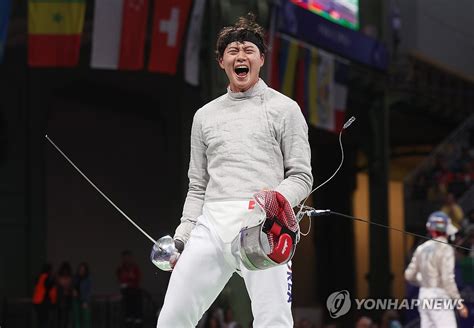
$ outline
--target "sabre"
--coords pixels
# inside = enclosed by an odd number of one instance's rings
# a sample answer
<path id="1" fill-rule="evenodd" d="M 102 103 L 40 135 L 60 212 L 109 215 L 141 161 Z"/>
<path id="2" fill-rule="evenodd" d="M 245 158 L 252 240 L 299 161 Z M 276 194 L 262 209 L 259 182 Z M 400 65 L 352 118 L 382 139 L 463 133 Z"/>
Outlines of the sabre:
<path id="1" fill-rule="evenodd" d="M 45 134 L 45 137 L 53 146 L 70 164 L 87 182 L 91 185 L 121 214 L 136 228 L 154 244 L 151 252 L 150 259 L 155 266 L 164 271 L 171 271 L 180 254 L 175 246 L 173 238 L 168 235 L 162 237 L 156 241 L 147 233 L 123 211 L 89 179 L 67 155 Z"/>
<path id="2" fill-rule="evenodd" d="M 106 200 L 134 226 L 155 245 L 156 241 L 148 234 L 136 223 L 127 215 L 108 197 L 83 173 L 65 153 L 46 135 L 45 136 L 46 138 L 61 155 L 68 161 L 79 174 L 103 196 Z"/>
<path id="3" fill-rule="evenodd" d="M 162 237 L 156 241 L 137 224 L 108 197 L 80 170 L 77 166 L 46 134 L 46 138 L 53 146 L 72 166 L 86 181 L 114 207 L 125 218 L 146 237 L 153 243 L 153 246 L 150 257 L 151 262 L 160 269 L 164 271 L 170 271 L 173 269 L 173 265 L 178 260 L 179 256 L 178 250 L 175 246 L 173 238 L 170 236 L 166 236 Z"/>

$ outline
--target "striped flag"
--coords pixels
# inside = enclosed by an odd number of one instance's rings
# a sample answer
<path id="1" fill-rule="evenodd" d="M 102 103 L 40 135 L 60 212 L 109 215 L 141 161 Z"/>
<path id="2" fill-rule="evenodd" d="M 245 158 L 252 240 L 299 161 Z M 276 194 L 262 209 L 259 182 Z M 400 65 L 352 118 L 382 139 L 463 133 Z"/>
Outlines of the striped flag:
<path id="1" fill-rule="evenodd" d="M 141 70 L 144 65 L 144 51 L 148 12 L 148 0 L 96 0 L 93 24 L 91 67 L 95 68 L 108 69 Z"/>
<path id="2" fill-rule="evenodd" d="M 279 62 L 280 57 L 281 43 L 281 38 L 277 36 L 275 36 L 273 40 L 273 43 L 271 51 L 271 56 L 270 79 L 270 85 L 273 89 L 278 90 L 280 90 L 280 60 Z"/>
<path id="3" fill-rule="evenodd" d="M 309 64 L 308 73 L 308 79 L 307 77 L 308 82 L 307 86 L 308 90 L 308 120 L 311 125 L 316 126 L 318 121 L 317 106 L 317 78 L 318 56 L 318 52 L 316 48 L 311 48 L 310 51 L 308 66 Z"/>
<path id="4" fill-rule="evenodd" d="M 344 123 L 347 100 L 348 90 L 347 86 L 348 82 L 349 70 L 349 65 L 340 61 L 340 60 L 335 59 L 334 90 L 335 95 L 334 102 L 335 124 L 333 131 L 338 133 L 342 128 Z"/>
<path id="5" fill-rule="evenodd" d="M 315 122 L 317 127 L 329 130 L 334 130 L 334 56 L 322 50 L 318 50 L 316 86 L 316 118 Z"/>
<path id="6" fill-rule="evenodd" d="M 321 50 L 316 50 L 315 47 L 312 51 L 312 59 L 307 70 L 308 74 L 308 95 L 309 123 L 316 127 L 325 129 L 337 133 L 341 130 L 344 123 L 348 90 L 347 86 L 349 70 L 349 65 L 340 61 L 332 55 Z"/>
<path id="7" fill-rule="evenodd" d="M 286 61 L 282 62 L 284 66 L 283 75 L 281 79 L 282 83 L 281 92 L 286 95 L 292 99 L 294 95 L 294 86 L 298 57 L 298 42 L 292 38 L 290 41 L 285 41 L 285 47 L 288 47 L 287 54 L 285 57 Z"/>
<path id="8" fill-rule="evenodd" d="M 28 5 L 28 64 L 31 66 L 59 66 L 68 67 L 77 65 L 79 59 L 80 41 L 84 23 L 85 7 L 85 0 L 29 0 Z"/>
<path id="9" fill-rule="evenodd" d="M 169 74 L 176 74 L 178 58 L 180 53 L 181 45 L 188 15 L 191 4 L 191 0 L 155 0 L 154 5 L 154 17 L 152 39 L 151 49 L 148 69 L 151 71 Z"/>
<path id="10" fill-rule="evenodd" d="M 301 43 L 290 37 L 275 36 L 272 52 L 270 83 L 271 87 L 294 99 L 299 105 L 303 114 L 310 125 L 337 133 L 341 130 L 344 123 L 348 90 L 347 85 L 350 65 L 338 59 L 332 54 L 308 45 Z"/>
<path id="11" fill-rule="evenodd" d="M 194 3 L 193 9 L 188 30 L 185 52 L 185 71 L 184 73 L 185 81 L 194 86 L 200 85 L 199 84 L 200 52 L 201 44 L 202 24 L 205 10 L 206 0 L 196 0 Z"/>
<path id="12" fill-rule="evenodd" d="M 298 50 L 298 58 L 296 67 L 295 90 L 295 100 L 299 105 L 305 118 L 308 119 L 308 71 L 310 56 L 310 51 L 307 47 L 300 46 Z"/>
<path id="13" fill-rule="evenodd" d="M 11 11 L 11 0 L 0 0 L 0 63 L 1 63 L 3 59 L 4 49 L 7 37 L 8 26 L 9 18 Z"/>

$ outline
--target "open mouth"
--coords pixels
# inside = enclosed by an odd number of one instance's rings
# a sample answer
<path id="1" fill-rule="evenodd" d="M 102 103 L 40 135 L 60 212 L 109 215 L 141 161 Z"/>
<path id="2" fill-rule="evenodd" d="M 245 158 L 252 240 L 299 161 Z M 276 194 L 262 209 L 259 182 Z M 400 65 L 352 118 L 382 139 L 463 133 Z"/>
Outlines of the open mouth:
<path id="1" fill-rule="evenodd" d="M 249 70 L 250 69 L 246 66 L 242 65 L 238 66 L 236 66 L 234 70 L 236 74 L 240 77 L 244 77 L 248 74 Z"/>

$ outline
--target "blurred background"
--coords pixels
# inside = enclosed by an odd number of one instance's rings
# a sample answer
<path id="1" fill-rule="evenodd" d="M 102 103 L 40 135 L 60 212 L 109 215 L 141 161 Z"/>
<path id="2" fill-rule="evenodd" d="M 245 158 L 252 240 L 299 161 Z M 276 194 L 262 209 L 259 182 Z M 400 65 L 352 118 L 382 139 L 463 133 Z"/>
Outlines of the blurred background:
<path id="1" fill-rule="evenodd" d="M 0 264 L 0 327 L 38 327 L 35 298 L 40 277 L 49 277 L 57 294 L 50 299 L 51 327 L 78 327 L 78 316 L 88 315 L 92 327 L 154 327 L 163 300 L 170 274 L 158 270 L 149 260 L 152 244 L 95 191 L 45 139 L 46 133 L 98 187 L 155 239 L 174 232 L 179 220 L 188 185 L 189 139 L 192 116 L 203 104 L 226 92 L 227 78 L 216 64 L 214 51 L 217 31 L 251 11 L 267 31 L 270 48 L 261 77 L 272 87 L 296 100 L 308 122 L 315 186 L 329 178 L 341 160 L 338 135 L 344 122 L 353 115 L 358 119 L 343 134 L 345 162 L 335 178 L 312 195 L 308 204 L 320 209 L 329 209 L 423 235 L 427 218 L 430 212 L 443 208 L 460 229 L 454 242 L 472 249 L 474 240 L 474 37 L 472 26 L 474 3 L 470 0 L 287 0 L 50 0 L 0 0 Z M 422 241 L 410 235 L 334 216 L 313 219 L 309 235 L 301 240 L 293 261 L 293 305 L 296 327 L 418 327 L 416 310 L 362 312 L 354 308 L 345 316 L 332 320 L 325 305 L 329 294 L 346 289 L 353 298 L 414 298 L 417 291 L 406 284 L 402 275 L 415 247 Z M 199 326 L 248 327 L 252 320 L 248 297 L 243 282 L 234 276 Z M 474 320 L 474 252 L 456 252 L 456 282 L 472 314 L 458 323 L 462 327 L 472 327 Z M 138 296 L 133 301 L 139 312 L 130 320 L 122 288 L 131 267 L 136 276 L 131 282 Z M 77 310 L 77 290 L 87 286 L 88 311 Z M 79 269 L 81 263 L 87 264 L 89 276 Z M 303 232 L 310 227 L 306 218 L 302 223 Z"/>

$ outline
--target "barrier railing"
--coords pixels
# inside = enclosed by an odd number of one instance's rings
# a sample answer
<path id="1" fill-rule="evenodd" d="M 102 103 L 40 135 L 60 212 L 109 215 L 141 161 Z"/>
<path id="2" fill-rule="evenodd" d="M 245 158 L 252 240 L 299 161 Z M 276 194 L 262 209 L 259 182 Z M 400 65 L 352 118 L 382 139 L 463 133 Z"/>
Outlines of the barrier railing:
<path id="1" fill-rule="evenodd" d="M 123 314 L 122 299 L 120 294 L 110 294 L 108 295 L 94 295 L 90 305 L 91 307 L 91 320 L 92 328 L 117 328 L 126 327 Z M 35 310 L 30 298 L 4 298 L 1 303 L 0 318 L 0 327 L 23 327 L 34 328 L 38 327 Z M 143 292 L 143 324 L 139 327 L 146 328 L 156 327 L 157 307 L 150 294 Z M 50 324 L 48 327 L 53 328 L 57 327 L 57 308 L 53 305 L 50 311 Z M 71 312 L 70 318 L 72 327 L 73 316 Z"/>

